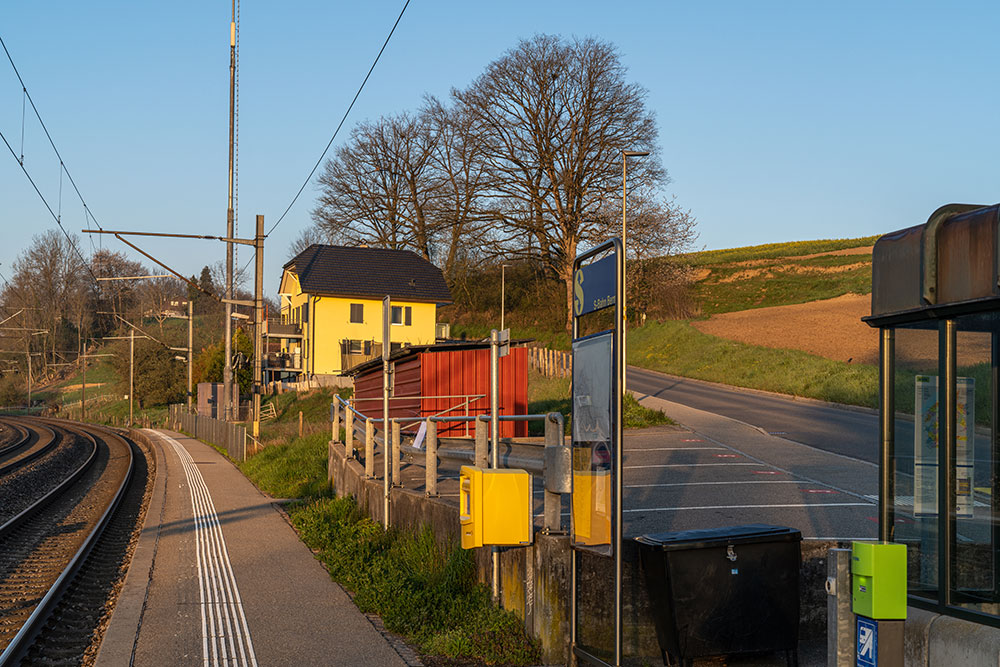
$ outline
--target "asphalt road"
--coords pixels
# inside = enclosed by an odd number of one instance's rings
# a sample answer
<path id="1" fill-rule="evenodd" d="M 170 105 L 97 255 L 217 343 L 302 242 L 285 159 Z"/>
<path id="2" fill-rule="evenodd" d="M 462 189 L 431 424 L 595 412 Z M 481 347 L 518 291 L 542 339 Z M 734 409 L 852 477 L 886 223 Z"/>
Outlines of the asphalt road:
<path id="1" fill-rule="evenodd" d="M 878 416 L 873 412 L 847 409 L 812 401 L 796 400 L 779 396 L 730 388 L 720 385 L 681 378 L 634 367 L 628 367 L 627 389 L 680 404 L 732 418 L 760 428 L 773 435 L 820 449 L 871 463 L 877 463 L 879 447 L 879 431 Z M 897 423 L 897 442 L 912 442 L 912 425 Z"/>

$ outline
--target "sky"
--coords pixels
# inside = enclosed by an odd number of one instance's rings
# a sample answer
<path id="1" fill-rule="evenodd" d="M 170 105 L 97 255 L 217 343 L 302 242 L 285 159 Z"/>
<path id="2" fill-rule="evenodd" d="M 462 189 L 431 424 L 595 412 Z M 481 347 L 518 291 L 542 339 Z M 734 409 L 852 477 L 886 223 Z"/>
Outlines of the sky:
<path id="1" fill-rule="evenodd" d="M 665 192 L 697 218 L 698 250 L 775 242 L 876 235 L 923 223 L 940 204 L 997 202 L 1000 51 L 994 45 L 1000 14 L 999 3 L 843 2 L 595 2 L 562 0 L 485 2 L 413 0 L 333 147 L 345 142 L 354 123 L 419 108 L 427 94 L 446 99 L 452 89 L 465 87 L 519 40 L 540 33 L 599 38 L 617 45 L 630 80 L 646 87 L 648 108 L 657 116 L 662 160 L 672 179 Z M 157 3 L 93 0 L 88 2 L 8 0 L 0 4 L 0 33 L 69 171 L 100 226 L 109 229 L 224 235 L 226 224 L 230 2 L 204 0 Z M 403 6 L 403 0 L 244 2 L 240 8 L 238 235 L 252 236 L 255 216 L 263 213 L 267 229 L 282 215 L 325 147 Z M 67 230 L 77 234 L 89 223 L 65 175 L 60 186 L 60 164 L 28 106 L 22 139 L 22 89 L 4 55 L 0 52 L 0 129 L 27 169 Z M 0 273 L 6 274 L 33 234 L 56 228 L 56 223 L 9 151 L 0 142 Z M 310 222 L 317 191 L 312 181 L 265 244 L 266 293 L 274 297 L 290 244 Z M 187 276 L 224 258 L 224 244 L 213 241 L 146 241 L 138 243 Z M 80 234 L 81 249 L 128 250 L 114 238 Z M 239 265 L 251 260 L 250 250 L 242 249 Z"/>

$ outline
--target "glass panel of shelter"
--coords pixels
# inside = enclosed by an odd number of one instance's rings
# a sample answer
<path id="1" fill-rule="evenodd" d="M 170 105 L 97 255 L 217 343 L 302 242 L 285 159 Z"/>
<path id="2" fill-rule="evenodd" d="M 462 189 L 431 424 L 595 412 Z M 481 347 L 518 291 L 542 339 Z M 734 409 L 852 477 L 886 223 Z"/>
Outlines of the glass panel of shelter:
<path id="1" fill-rule="evenodd" d="M 952 535 L 951 600 L 953 605 L 993 615 L 1000 613 L 997 562 L 998 508 L 996 498 L 996 487 L 999 456 L 995 430 L 998 339 L 1000 335 L 1000 313 L 987 313 L 956 318 L 957 337 L 956 352 L 957 377 L 956 382 L 957 403 L 956 443 L 953 464 L 955 472 L 955 502 L 951 509 L 956 529 Z"/>
<path id="2" fill-rule="evenodd" d="M 890 539 L 908 546 L 907 569 L 909 594 L 934 599 L 938 593 L 938 523 L 936 489 L 938 424 L 936 416 L 937 404 L 938 352 L 939 335 L 937 322 L 925 322 L 909 327 L 895 329 L 894 387 L 895 409 L 894 478 L 895 496 L 893 500 L 894 525 L 890 532 Z"/>
<path id="3" fill-rule="evenodd" d="M 1000 505 L 996 494 L 1000 470 L 1000 444 L 996 436 L 998 342 L 1000 338 L 1000 314 L 990 313 L 956 317 L 956 414 L 954 455 L 948 463 L 948 474 L 954 474 L 955 493 L 948 505 L 954 531 L 948 537 L 951 555 L 949 597 L 953 606 L 1000 616 L 1000 592 L 998 550 L 1000 531 Z M 934 601 L 942 599 L 939 582 L 941 544 L 939 510 L 940 465 L 943 449 L 937 446 L 942 435 L 938 406 L 945 393 L 940 380 L 945 343 L 945 321 L 931 321 L 896 327 L 894 334 L 894 461 L 894 524 L 889 538 L 908 547 L 907 577 L 910 595 Z"/>

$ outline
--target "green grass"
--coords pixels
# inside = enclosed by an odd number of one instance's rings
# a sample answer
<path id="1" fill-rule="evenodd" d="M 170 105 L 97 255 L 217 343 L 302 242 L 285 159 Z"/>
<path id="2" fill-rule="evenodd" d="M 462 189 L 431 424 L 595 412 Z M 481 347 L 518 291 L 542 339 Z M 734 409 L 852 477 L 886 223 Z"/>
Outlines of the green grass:
<path id="1" fill-rule="evenodd" d="M 718 279 L 736 273 L 737 268 L 727 268 L 717 272 L 713 270 L 712 276 L 697 283 L 695 290 L 703 315 L 738 311 L 765 307 L 795 304 L 837 297 L 846 294 L 868 294 L 871 290 L 871 264 L 856 257 L 854 262 L 862 265 L 841 272 L 823 273 L 798 273 L 792 268 L 795 264 L 779 264 L 752 268 L 764 270 L 751 277 L 722 282 Z"/>
<path id="2" fill-rule="evenodd" d="M 564 416 L 567 433 L 569 433 L 571 420 L 570 378 L 546 377 L 533 370 L 528 371 L 528 414 L 541 414 L 551 412 L 560 412 Z M 625 428 L 643 428 L 659 425 L 672 425 L 676 423 L 662 412 L 641 406 L 631 394 L 626 394 L 623 405 Z M 541 435 L 543 431 L 543 424 L 531 421 L 528 432 L 532 435 Z"/>
<path id="3" fill-rule="evenodd" d="M 270 446 L 246 461 L 238 464 L 243 473 L 259 487 L 273 496 L 287 498 L 321 497 L 329 493 L 327 477 L 327 450 L 330 434 L 325 430 L 295 439 L 287 445 Z"/>
<path id="4" fill-rule="evenodd" d="M 452 659 L 484 661 L 489 664 L 530 665 L 540 663 L 540 652 L 536 642 L 527 636 L 520 618 L 495 606 L 486 587 L 478 583 L 472 553 L 455 546 L 449 549 L 439 548 L 429 529 L 416 534 L 387 531 L 364 514 L 350 497 L 336 499 L 323 499 L 292 507 L 289 513 L 304 542 L 316 551 L 334 579 L 354 593 L 354 601 L 362 611 L 377 613 L 390 631 L 400 633 L 426 653 L 445 656 Z"/>
<path id="5" fill-rule="evenodd" d="M 634 365 L 681 376 L 846 404 L 876 407 L 878 392 L 878 368 L 872 365 L 846 364 L 798 351 L 758 347 L 726 340 L 699 332 L 685 320 L 661 323 L 651 322 L 645 326 L 629 332 L 628 362 Z"/>
<path id="6" fill-rule="evenodd" d="M 755 260 L 798 256 L 871 245 L 880 237 L 871 236 L 852 239 L 835 239 L 804 241 L 768 244 L 736 248 L 697 252 L 680 255 L 677 260 L 692 266 L 698 266 Z"/>

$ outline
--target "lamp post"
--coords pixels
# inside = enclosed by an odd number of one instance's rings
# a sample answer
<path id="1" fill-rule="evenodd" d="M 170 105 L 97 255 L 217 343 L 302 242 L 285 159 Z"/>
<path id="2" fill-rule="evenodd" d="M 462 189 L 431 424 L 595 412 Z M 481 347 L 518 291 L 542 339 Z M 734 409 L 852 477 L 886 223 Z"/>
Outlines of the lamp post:
<path id="1" fill-rule="evenodd" d="M 626 247 L 627 176 L 627 157 L 644 157 L 649 155 L 649 151 L 622 150 L 623 184 L 622 207 L 622 255 L 623 278 L 627 275 L 625 268 L 627 256 Z M 626 346 L 627 314 L 626 309 L 626 298 L 627 290 L 623 289 L 622 294 L 623 303 L 621 305 L 622 349 L 620 353 L 620 362 L 623 370 L 622 377 L 622 390 L 624 395 L 626 384 Z"/>

